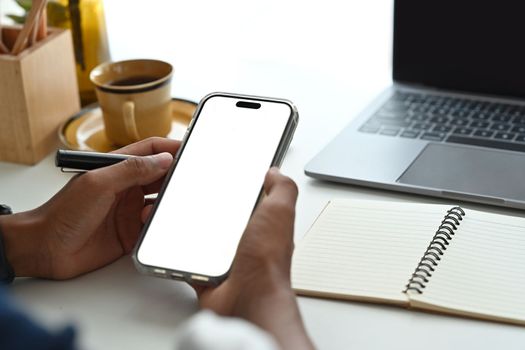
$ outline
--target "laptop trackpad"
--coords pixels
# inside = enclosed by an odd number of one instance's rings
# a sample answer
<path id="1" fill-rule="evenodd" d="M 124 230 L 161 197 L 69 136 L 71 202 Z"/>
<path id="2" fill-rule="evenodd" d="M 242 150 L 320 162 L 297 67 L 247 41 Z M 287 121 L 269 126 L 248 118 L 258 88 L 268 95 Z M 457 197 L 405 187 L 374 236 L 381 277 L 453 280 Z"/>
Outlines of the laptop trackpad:
<path id="1" fill-rule="evenodd" d="M 510 199 L 525 200 L 525 184 L 524 180 L 525 168 L 525 154 L 487 149 L 480 149 L 458 145 L 429 143 L 416 159 L 398 180 L 398 182 L 446 191 L 459 192 L 468 194 Z"/>

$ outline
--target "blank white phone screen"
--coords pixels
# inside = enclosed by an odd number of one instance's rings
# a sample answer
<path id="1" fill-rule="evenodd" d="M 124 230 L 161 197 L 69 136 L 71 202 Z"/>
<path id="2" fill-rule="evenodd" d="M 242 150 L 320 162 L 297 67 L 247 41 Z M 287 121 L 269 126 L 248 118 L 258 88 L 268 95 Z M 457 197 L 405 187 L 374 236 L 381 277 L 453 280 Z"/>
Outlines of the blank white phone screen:
<path id="1" fill-rule="evenodd" d="M 290 107 L 283 103 L 256 101 L 262 106 L 258 109 L 236 107 L 236 103 L 242 99 L 214 96 L 206 101 L 195 123 L 194 127 L 139 249 L 137 257 L 140 263 L 151 266 L 210 276 L 219 276 L 225 274 L 231 266 L 239 241 L 248 222 L 263 184 L 265 175 L 271 164 L 292 112 Z"/>

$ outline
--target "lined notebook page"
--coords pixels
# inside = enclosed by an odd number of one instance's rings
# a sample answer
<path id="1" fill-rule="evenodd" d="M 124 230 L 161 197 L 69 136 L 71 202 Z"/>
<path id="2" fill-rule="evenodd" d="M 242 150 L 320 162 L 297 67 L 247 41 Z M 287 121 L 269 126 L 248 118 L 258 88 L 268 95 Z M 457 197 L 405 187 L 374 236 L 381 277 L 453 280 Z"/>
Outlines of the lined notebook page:
<path id="1" fill-rule="evenodd" d="M 292 266 L 292 285 L 299 294 L 406 304 L 407 296 L 401 293 L 450 206 L 356 200 L 341 200 L 330 201 L 295 251 Z"/>
<path id="2" fill-rule="evenodd" d="M 453 312 L 473 316 L 525 324 L 525 219 L 466 210 L 466 215 L 439 264 L 421 295 L 410 294 L 411 305 L 417 306 L 432 305 L 447 309 L 442 311 Z"/>

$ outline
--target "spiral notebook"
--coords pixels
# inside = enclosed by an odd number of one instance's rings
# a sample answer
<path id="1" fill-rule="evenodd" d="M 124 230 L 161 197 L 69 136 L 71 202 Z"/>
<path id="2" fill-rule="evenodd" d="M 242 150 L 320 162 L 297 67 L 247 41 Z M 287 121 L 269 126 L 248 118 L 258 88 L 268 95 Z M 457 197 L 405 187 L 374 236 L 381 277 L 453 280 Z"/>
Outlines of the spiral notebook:
<path id="1" fill-rule="evenodd" d="M 295 251 L 292 266 L 292 285 L 298 294 L 322 297 L 394 304 L 406 307 L 525 325 L 525 219 L 516 217 L 488 213 L 451 206 L 338 199 L 328 203 Z"/>

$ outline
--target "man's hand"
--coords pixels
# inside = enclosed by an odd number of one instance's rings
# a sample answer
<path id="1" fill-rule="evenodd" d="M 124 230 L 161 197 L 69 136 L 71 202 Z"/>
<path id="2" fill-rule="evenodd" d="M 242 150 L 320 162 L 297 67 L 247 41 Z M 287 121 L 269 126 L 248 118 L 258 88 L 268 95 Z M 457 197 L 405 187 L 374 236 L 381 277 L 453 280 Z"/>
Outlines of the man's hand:
<path id="1" fill-rule="evenodd" d="M 71 278 L 107 265 L 133 249 L 142 227 L 141 214 L 145 206 L 144 195 L 158 192 L 165 175 L 180 145 L 178 141 L 160 138 L 151 138 L 120 149 L 116 153 L 129 154 L 138 156 L 112 166 L 91 171 L 75 177 L 47 203 L 34 210 L 0 218 L 8 259 L 14 268 L 16 276 L 24 276 L 63 279 Z"/>
<path id="2" fill-rule="evenodd" d="M 290 278 L 291 261 L 294 244 L 293 239 L 296 200 L 298 192 L 295 184 L 291 179 L 280 174 L 276 168 L 271 168 L 266 177 L 264 187 L 266 196 L 260 203 L 247 226 L 238 248 L 229 277 L 219 286 L 215 288 L 196 287 L 201 306 L 212 310 L 222 315 L 240 317 L 252 322 L 272 334 L 284 349 L 312 349 L 313 345 L 306 334 L 291 285 Z"/>
<path id="3" fill-rule="evenodd" d="M 271 168 L 266 176 L 264 186 L 265 196 L 253 214 L 242 237 L 228 278 L 218 287 L 193 286 L 197 292 L 201 306 L 224 316 L 240 317 L 257 325 L 274 336 L 283 349 L 313 349 L 313 345 L 306 334 L 291 285 L 290 278 L 291 260 L 294 246 L 293 240 L 295 208 L 298 192 L 297 187 L 291 179 L 280 174 L 278 168 Z M 143 211 L 144 222 L 152 209 L 149 204 Z"/>

